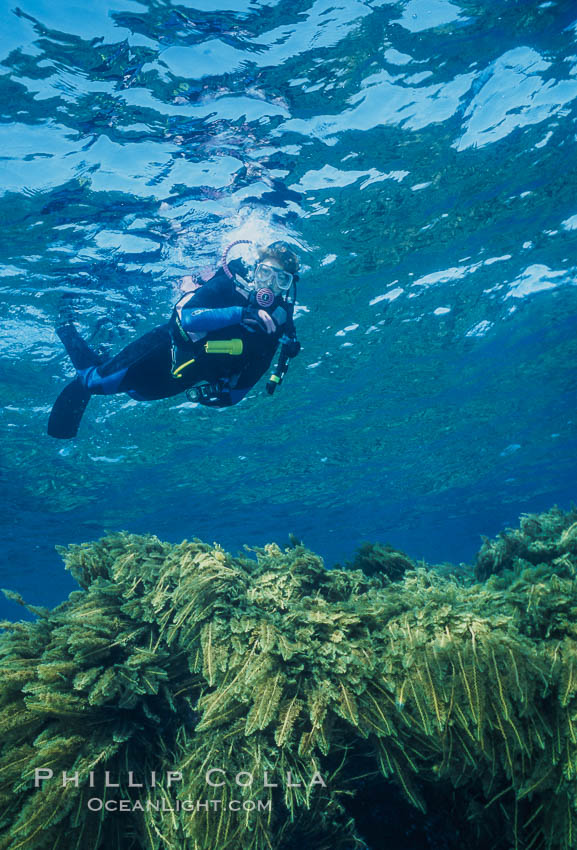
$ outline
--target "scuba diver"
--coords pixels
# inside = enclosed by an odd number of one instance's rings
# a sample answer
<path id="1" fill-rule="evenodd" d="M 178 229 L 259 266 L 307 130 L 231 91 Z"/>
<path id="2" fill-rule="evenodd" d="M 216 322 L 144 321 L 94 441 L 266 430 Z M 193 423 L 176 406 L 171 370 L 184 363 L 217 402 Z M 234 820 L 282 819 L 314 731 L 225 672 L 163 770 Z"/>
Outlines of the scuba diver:
<path id="1" fill-rule="evenodd" d="M 169 322 L 152 330 L 130 344 L 112 358 L 104 362 L 83 339 L 72 324 L 64 324 L 57 332 L 77 373 L 76 379 L 66 386 L 55 402 L 48 423 L 48 435 L 63 439 L 75 437 L 90 396 L 124 393 L 139 401 L 167 398 L 186 391 L 190 400 L 210 407 L 226 407 L 238 403 L 267 370 L 280 343 L 281 349 L 277 366 L 266 387 L 270 395 L 282 381 L 289 362 L 300 351 L 293 320 L 299 264 L 299 257 L 289 243 L 276 240 L 262 251 L 252 273 L 240 258 L 227 262 L 228 248 L 217 271 L 204 283 L 182 296 L 175 306 Z"/>

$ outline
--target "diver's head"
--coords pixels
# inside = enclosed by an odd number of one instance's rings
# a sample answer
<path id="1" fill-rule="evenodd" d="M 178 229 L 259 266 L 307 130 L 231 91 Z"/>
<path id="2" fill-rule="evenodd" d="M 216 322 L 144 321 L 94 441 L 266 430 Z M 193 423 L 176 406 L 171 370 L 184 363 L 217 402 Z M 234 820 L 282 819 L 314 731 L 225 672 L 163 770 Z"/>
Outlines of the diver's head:
<path id="1" fill-rule="evenodd" d="M 283 241 L 276 241 L 267 246 L 260 254 L 254 273 L 254 281 L 257 286 L 270 288 L 275 296 L 284 296 L 298 279 L 299 259 L 297 254 L 290 244 Z"/>

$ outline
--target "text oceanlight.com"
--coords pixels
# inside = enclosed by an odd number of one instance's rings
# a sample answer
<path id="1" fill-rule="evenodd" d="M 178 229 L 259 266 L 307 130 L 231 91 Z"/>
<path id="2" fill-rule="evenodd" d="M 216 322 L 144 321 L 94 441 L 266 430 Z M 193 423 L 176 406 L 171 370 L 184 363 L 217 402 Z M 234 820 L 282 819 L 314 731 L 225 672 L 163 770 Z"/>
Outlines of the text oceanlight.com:
<path id="1" fill-rule="evenodd" d="M 63 787 L 101 789 L 101 795 L 89 798 L 86 804 L 89 811 L 124 812 L 144 811 L 175 812 L 217 812 L 222 810 L 252 812 L 267 812 L 271 810 L 272 799 L 185 799 L 172 799 L 167 792 L 182 790 L 183 774 L 177 770 L 159 773 L 153 771 L 141 778 L 132 771 L 115 775 L 108 770 L 103 773 L 92 771 L 81 776 L 79 772 L 63 771 L 55 775 L 50 768 L 36 768 L 34 774 L 34 784 L 37 789 L 47 783 L 57 782 Z M 222 768 L 209 768 L 204 775 L 205 784 L 210 788 L 232 786 L 238 789 L 250 789 L 254 784 L 259 791 L 277 788 L 307 788 L 312 789 L 316 786 L 327 787 L 319 771 L 308 777 L 293 777 L 290 771 L 280 777 L 266 771 L 258 775 L 243 770 L 230 777 Z M 120 799 L 113 794 L 129 794 L 134 789 L 142 789 L 148 792 L 156 788 L 161 789 L 163 793 L 157 797 L 152 796 L 145 799 Z"/>
<path id="2" fill-rule="evenodd" d="M 199 812 L 219 811 L 224 808 L 230 811 L 244 811 L 249 812 L 253 811 L 264 812 L 271 811 L 272 799 L 262 800 L 231 800 L 227 801 L 217 800 L 177 800 L 167 801 L 164 797 L 161 801 L 148 799 L 144 801 L 123 799 L 114 800 L 95 797 L 87 800 L 87 807 L 90 811 L 125 812 L 144 811 L 171 812 L 185 811 L 194 813 Z"/>

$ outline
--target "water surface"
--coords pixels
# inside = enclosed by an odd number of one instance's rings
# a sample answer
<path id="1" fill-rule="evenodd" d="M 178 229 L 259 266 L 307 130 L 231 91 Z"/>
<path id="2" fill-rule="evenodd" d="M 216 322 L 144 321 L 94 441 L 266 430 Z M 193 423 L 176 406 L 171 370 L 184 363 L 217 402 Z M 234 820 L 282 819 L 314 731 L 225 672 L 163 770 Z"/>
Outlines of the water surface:
<path id="1" fill-rule="evenodd" d="M 124 528 L 177 540 L 198 536 L 233 549 L 297 535 L 332 563 L 346 559 L 364 539 L 388 541 L 429 562 L 471 560 L 483 534 L 494 534 L 524 511 L 570 505 L 576 473 L 576 197 L 577 13 L 572 2 L 389 0 L 255 0 L 97 0 L 84 6 L 71 0 L 24 0 L 18 8 L 3 1 L 0 52 L 1 377 L 2 585 L 20 589 L 30 601 L 54 604 L 72 587 L 53 546 Z M 226 245 L 238 238 L 296 241 L 304 259 L 297 324 L 304 350 L 272 400 L 261 382 L 237 408 L 220 411 L 195 408 L 184 397 L 142 405 L 122 396 L 92 400 L 77 440 L 62 444 L 45 436 L 46 421 L 53 400 L 73 373 L 53 329 L 71 317 L 95 347 L 110 353 L 165 319 L 181 290 L 181 277 L 216 265 Z"/>

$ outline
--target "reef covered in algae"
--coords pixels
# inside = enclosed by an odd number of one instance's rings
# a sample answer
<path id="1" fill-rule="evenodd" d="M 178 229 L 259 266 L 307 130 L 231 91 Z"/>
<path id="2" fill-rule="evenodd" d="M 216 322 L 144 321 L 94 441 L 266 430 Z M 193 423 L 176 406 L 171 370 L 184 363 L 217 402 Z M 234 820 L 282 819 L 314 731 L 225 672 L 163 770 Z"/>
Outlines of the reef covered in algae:
<path id="1" fill-rule="evenodd" d="M 63 551 L 65 563 L 82 587 L 54 610 L 34 608 L 35 622 L 4 623 L 0 646 L 0 848 L 93 850 L 282 850 L 295 846 L 349 850 L 366 846 L 355 815 L 354 798 L 379 785 L 383 805 L 397 790 L 423 818 L 428 805 L 449 807 L 461 845 L 565 850 L 577 846 L 577 512 L 553 511 L 523 518 L 520 527 L 483 544 L 475 569 L 453 575 L 417 564 L 389 547 L 363 547 L 358 558 L 372 573 L 353 568 L 326 570 L 321 559 L 300 544 L 283 550 L 273 544 L 237 557 L 198 541 L 172 545 L 151 537 L 119 534 Z M 206 786 L 208 769 L 225 771 L 214 775 L 224 785 Z M 219 805 L 184 809 L 184 802 L 220 801 Z M 35 770 L 52 771 L 53 779 L 35 784 Z M 243 804 L 270 801 L 261 811 Z"/>

